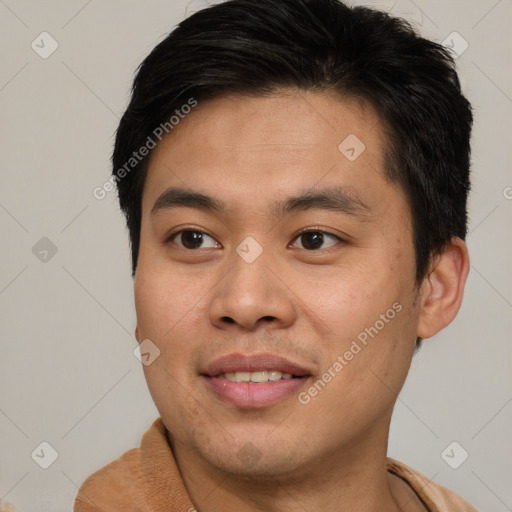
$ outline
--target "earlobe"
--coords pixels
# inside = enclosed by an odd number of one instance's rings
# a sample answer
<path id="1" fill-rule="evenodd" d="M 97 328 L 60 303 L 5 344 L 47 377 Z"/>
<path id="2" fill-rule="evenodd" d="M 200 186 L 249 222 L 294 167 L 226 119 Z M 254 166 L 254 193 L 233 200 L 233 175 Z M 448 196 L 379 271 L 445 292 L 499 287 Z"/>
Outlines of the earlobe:
<path id="1" fill-rule="evenodd" d="M 458 311 L 462 302 L 465 284 L 469 270 L 469 257 L 467 247 L 464 241 L 455 236 L 435 259 L 428 275 L 424 280 L 421 287 L 421 309 L 418 324 L 418 336 L 425 339 L 431 337 L 451 323 Z"/>
<path id="2" fill-rule="evenodd" d="M 138 343 L 140 343 L 139 334 L 138 326 L 136 326 L 135 331 L 135 337 Z"/>

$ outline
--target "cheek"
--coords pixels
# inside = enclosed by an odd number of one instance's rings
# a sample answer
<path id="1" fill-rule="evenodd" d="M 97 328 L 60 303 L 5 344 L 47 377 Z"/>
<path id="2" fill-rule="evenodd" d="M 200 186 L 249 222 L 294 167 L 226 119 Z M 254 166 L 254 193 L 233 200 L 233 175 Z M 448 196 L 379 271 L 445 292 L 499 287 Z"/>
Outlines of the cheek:
<path id="1" fill-rule="evenodd" d="M 143 367 L 149 391 L 158 410 L 164 421 L 179 437 L 183 436 L 181 420 L 188 419 L 184 424 L 193 424 L 191 409 L 194 403 L 190 399 L 190 379 L 192 370 L 190 363 L 194 355 L 194 339 L 197 339 L 197 327 L 200 318 L 204 314 L 204 302 L 199 300 L 203 294 L 197 295 L 197 290 L 183 280 L 183 273 L 165 273 L 153 268 L 147 272 L 141 265 L 135 286 L 135 301 L 137 316 L 137 324 L 141 339 L 150 339 L 160 350 L 159 356 L 149 365 Z"/>
<path id="2" fill-rule="evenodd" d="M 161 271 L 155 265 L 149 270 L 138 267 L 135 285 L 135 303 L 137 318 L 137 322 L 141 336 L 165 342 L 175 331 L 179 331 L 195 320 L 204 305 L 201 299 L 208 288 L 196 279 L 188 277 L 182 272 L 165 270 Z"/>
<path id="3" fill-rule="evenodd" d="M 204 307 L 205 302 L 200 300 L 201 296 L 180 282 L 157 273 L 141 274 L 135 294 L 137 314 L 137 323 L 141 339 L 149 339 L 161 350 L 158 358 L 151 364 L 143 367 L 148 387 L 155 403 L 161 414 L 172 413 L 180 417 L 184 414 L 183 405 L 190 397 L 182 394 L 187 389 L 192 378 L 194 369 L 191 363 L 195 356 L 199 336 L 198 327 L 205 314 Z"/>
<path id="4" fill-rule="evenodd" d="M 201 431 L 204 420 L 204 408 L 195 397 L 192 389 L 183 376 L 178 372 L 179 368 L 170 368 L 165 358 L 170 354 L 166 353 L 156 360 L 152 365 L 144 367 L 144 372 L 150 394 L 165 424 L 177 439 L 185 440 Z"/>
<path id="5" fill-rule="evenodd" d="M 336 388 L 343 391 L 347 400 L 355 404 L 362 395 L 371 394 L 377 385 L 385 395 L 390 392 L 377 379 L 382 378 L 390 388 L 398 391 L 406 376 L 414 348 L 417 313 L 412 306 L 411 281 L 405 272 L 400 272 L 398 261 L 401 257 L 397 252 L 394 258 L 380 259 L 380 267 L 375 260 L 370 264 L 360 262 L 347 271 L 316 281 L 313 293 L 309 292 L 306 310 L 314 310 L 317 321 L 327 327 L 329 334 L 324 340 L 325 370 L 332 366 L 341 355 L 343 368 L 337 375 L 332 391 Z M 340 400 L 333 395 L 332 400 Z"/>
<path id="6" fill-rule="evenodd" d="M 333 272 L 314 280 L 314 286 L 311 286 L 311 279 L 303 280 L 300 285 L 300 293 L 304 301 L 329 330 L 335 339 L 347 341 L 356 337 L 359 333 L 379 320 L 380 315 L 386 312 L 396 301 L 400 299 L 402 287 L 399 276 L 390 263 L 378 266 L 374 263 L 367 264 L 360 262 L 356 265 L 351 265 L 348 269 L 338 268 Z"/>
<path id="7" fill-rule="evenodd" d="M 329 351 L 320 380 L 328 383 L 324 388 L 320 383 L 316 386 L 320 391 L 313 389 L 314 385 L 306 391 L 311 394 L 311 408 L 310 417 L 316 418 L 326 414 L 333 420 L 326 427 L 325 435 L 336 437 L 338 425 L 342 425 L 354 436 L 361 425 L 369 425 L 379 421 L 390 412 L 407 376 L 414 347 L 414 335 L 411 327 L 411 312 L 404 307 L 398 312 L 390 306 L 393 312 L 385 316 L 387 323 L 379 318 L 380 313 L 386 314 L 388 307 L 378 310 L 376 318 L 372 311 L 360 312 L 352 308 L 353 319 L 348 314 L 339 320 L 334 342 Z"/>

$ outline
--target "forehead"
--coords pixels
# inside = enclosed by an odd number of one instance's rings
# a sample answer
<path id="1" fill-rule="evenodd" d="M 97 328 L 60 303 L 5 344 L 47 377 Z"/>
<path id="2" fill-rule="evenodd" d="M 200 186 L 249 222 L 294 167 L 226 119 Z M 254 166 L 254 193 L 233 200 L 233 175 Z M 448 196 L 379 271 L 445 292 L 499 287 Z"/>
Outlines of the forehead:
<path id="1" fill-rule="evenodd" d="M 173 185 L 206 193 L 218 191 L 227 203 L 238 207 L 271 199 L 293 189 L 304 191 L 319 186 L 344 186 L 347 190 L 379 193 L 386 182 L 383 165 L 386 142 L 380 118 L 369 104 L 357 98 L 345 98 L 333 93 L 316 93 L 294 90 L 283 90 L 267 96 L 227 96 L 201 103 L 189 114 L 157 145 L 150 159 L 143 197 L 143 210 L 151 209 L 161 192 Z"/>

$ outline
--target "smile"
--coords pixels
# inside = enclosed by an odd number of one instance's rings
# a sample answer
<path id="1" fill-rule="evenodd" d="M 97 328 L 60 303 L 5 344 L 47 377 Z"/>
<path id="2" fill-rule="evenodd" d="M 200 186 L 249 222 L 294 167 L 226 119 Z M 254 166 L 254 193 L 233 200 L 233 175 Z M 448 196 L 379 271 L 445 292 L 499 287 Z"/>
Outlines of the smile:
<path id="1" fill-rule="evenodd" d="M 205 366 L 201 371 L 200 376 L 205 384 L 208 393 L 226 403 L 241 409 L 250 409 L 270 406 L 287 398 L 297 395 L 313 375 L 307 363 L 300 363 L 278 355 L 266 353 L 250 354 L 232 353 L 218 358 Z"/>
<path id="2" fill-rule="evenodd" d="M 255 383 L 274 382 L 282 379 L 287 380 L 293 378 L 293 375 L 289 373 L 284 373 L 278 370 L 260 370 L 251 372 L 245 371 L 228 372 L 217 375 L 218 378 L 227 380 L 233 382 L 244 382 Z"/>

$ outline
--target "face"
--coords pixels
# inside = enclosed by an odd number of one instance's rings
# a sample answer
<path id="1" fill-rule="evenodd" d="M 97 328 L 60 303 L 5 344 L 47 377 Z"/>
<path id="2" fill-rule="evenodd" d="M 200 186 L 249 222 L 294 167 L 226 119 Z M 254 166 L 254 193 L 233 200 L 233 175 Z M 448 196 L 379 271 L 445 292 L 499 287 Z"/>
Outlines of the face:
<path id="1" fill-rule="evenodd" d="M 153 152 L 143 193 L 141 240 L 135 284 L 138 341 L 148 340 L 160 349 L 160 355 L 144 369 L 149 388 L 179 456 L 192 458 L 209 468 L 252 477 L 259 475 L 300 475 L 309 468 L 326 467 L 337 458 L 366 453 L 369 448 L 385 446 L 393 405 L 406 377 L 415 345 L 419 316 L 415 283 L 415 264 L 410 211 L 403 191 L 385 179 L 383 165 L 386 141 L 377 114 L 362 101 L 320 93 L 287 90 L 270 97 L 228 97 L 199 104 Z"/>

